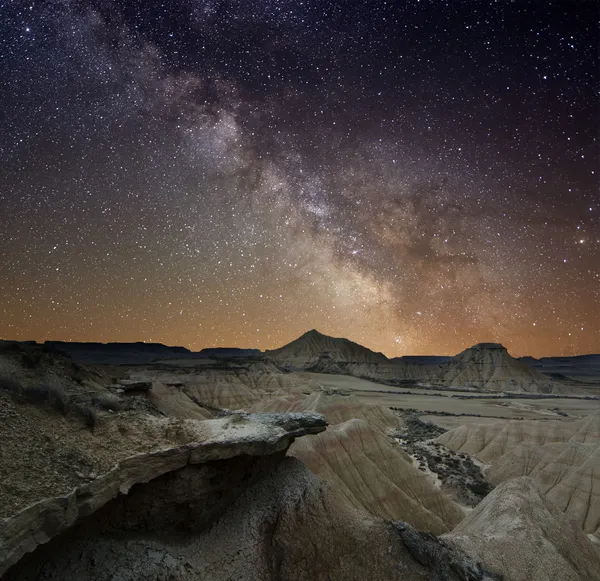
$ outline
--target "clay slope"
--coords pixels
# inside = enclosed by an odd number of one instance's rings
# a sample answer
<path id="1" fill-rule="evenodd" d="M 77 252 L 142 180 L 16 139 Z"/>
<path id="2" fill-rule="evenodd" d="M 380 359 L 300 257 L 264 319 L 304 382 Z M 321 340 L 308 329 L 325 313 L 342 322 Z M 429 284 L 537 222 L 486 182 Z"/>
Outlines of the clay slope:
<path id="1" fill-rule="evenodd" d="M 542 393 L 550 393 L 556 389 L 556 384 L 543 374 L 523 363 L 511 357 L 504 346 L 494 343 L 480 343 L 465 350 L 440 367 L 439 376 L 439 381 L 448 386 L 469 387 L 485 391 L 502 391 Z"/>
<path id="2" fill-rule="evenodd" d="M 455 451 L 467 453 L 476 457 L 484 463 L 493 464 L 502 456 L 524 442 L 533 447 L 555 442 L 575 442 L 596 444 L 600 442 L 600 414 L 595 414 L 584 419 L 575 421 L 563 421 L 517 420 L 487 424 L 477 424 L 463 425 L 447 432 L 438 437 L 436 441 Z"/>
<path id="3" fill-rule="evenodd" d="M 596 581 L 600 579 L 600 549 L 588 540 L 574 521 L 540 493 L 529 478 L 523 477 L 510 480 L 500 485 L 489 495 L 450 533 L 444 537 L 470 552 L 474 557 L 479 559 L 489 568 L 502 571 L 505 581 L 557 581 Z"/>
<path id="4" fill-rule="evenodd" d="M 600 413 L 584 419 L 571 422 L 543 421 L 516 421 L 487 425 L 462 426 L 440 436 L 437 441 L 456 451 L 470 453 L 491 466 L 485 473 L 490 482 L 497 484 L 518 476 L 529 476 L 543 494 L 578 523 L 584 532 L 597 535 L 600 531 L 600 440 Z"/>
<path id="5" fill-rule="evenodd" d="M 489 469 L 486 475 L 492 483 L 498 483 L 522 475 L 529 476 L 535 483 L 538 489 L 578 523 L 584 532 L 597 535 L 600 531 L 600 445 L 567 442 L 537 446 L 521 445 L 504 455 L 497 463 Z"/>
<path id="6" fill-rule="evenodd" d="M 197 482 L 186 474 L 192 467 L 133 489 L 118 512 L 111 505 L 91 516 L 69 535 L 59 537 L 6 575 L 6 581 L 44 581 L 50 579 L 65 581 L 127 581 L 175 579 L 182 581 L 242 579 L 246 581 L 361 581 L 368 579 L 387 581 L 423 581 L 431 579 L 485 581 L 493 581 L 500 578 L 487 572 L 463 552 L 427 535 L 421 535 L 403 523 L 392 524 L 369 516 L 352 508 L 295 459 L 287 458 L 258 481 L 248 487 L 212 523 L 203 522 L 201 504 L 189 503 L 195 495 L 203 498 L 207 491 L 188 486 L 188 507 L 185 533 L 170 528 L 168 523 L 179 524 L 182 516 L 165 499 L 179 494 L 182 482 Z M 160 535 L 153 532 L 154 521 L 140 521 L 137 517 L 152 499 L 159 504 L 161 519 Z M 223 481 L 224 464 L 220 464 L 211 477 Z M 115 519 L 117 513 L 132 520 Z"/>
<path id="7" fill-rule="evenodd" d="M 412 460 L 389 435 L 403 425 L 402 420 L 388 408 L 360 403 L 355 397 L 317 392 L 305 397 L 293 396 L 276 398 L 253 407 L 251 411 L 297 412 L 316 412 L 325 416 L 330 426 L 324 435 L 306 443 L 298 442 L 290 448 L 290 454 L 299 459 L 345 497 L 354 507 L 366 509 L 370 514 L 396 520 L 403 520 L 420 529 L 440 533 L 450 530 L 463 516 L 461 509 L 441 492 L 425 474 L 413 466 Z"/>
<path id="8" fill-rule="evenodd" d="M 413 466 L 411 458 L 392 439 L 387 437 L 363 420 L 353 419 L 331 427 L 321 436 L 306 442 L 299 442 L 290 449 L 290 453 L 301 461 L 343 495 L 354 507 L 366 509 L 371 514 L 385 518 L 405 521 L 417 528 L 438 534 L 451 530 L 464 516 L 462 509 L 442 493 L 425 474 Z"/>
<path id="9" fill-rule="evenodd" d="M 372 427 L 386 434 L 391 430 L 394 430 L 403 426 L 403 421 L 389 408 L 371 404 L 364 404 L 353 395 L 345 396 L 320 392 L 315 392 L 307 396 L 297 395 L 282 396 L 275 398 L 267 399 L 253 406 L 249 411 L 260 412 L 276 412 L 280 413 L 295 412 L 316 412 L 325 416 L 329 424 L 334 425 L 353 419 L 361 419 L 365 421 Z"/>
<path id="10" fill-rule="evenodd" d="M 307 369 L 318 364 L 322 357 L 326 357 L 331 364 L 348 363 L 369 363 L 380 364 L 390 361 L 381 353 L 377 353 L 347 339 L 327 336 L 313 329 L 281 348 L 264 352 L 265 356 L 281 365 L 296 369 Z"/>
<path id="11" fill-rule="evenodd" d="M 167 413 L 171 413 L 182 406 L 187 407 L 189 401 L 196 405 L 230 410 L 247 409 L 265 397 L 281 393 L 299 393 L 310 391 L 313 387 L 309 382 L 301 380 L 292 374 L 284 372 L 272 362 L 261 360 L 257 361 L 246 361 L 230 365 L 209 366 L 205 369 L 200 368 L 184 373 L 161 369 L 151 369 L 130 373 L 133 379 L 153 381 L 153 388 L 150 395 L 151 399 L 159 408 Z"/>

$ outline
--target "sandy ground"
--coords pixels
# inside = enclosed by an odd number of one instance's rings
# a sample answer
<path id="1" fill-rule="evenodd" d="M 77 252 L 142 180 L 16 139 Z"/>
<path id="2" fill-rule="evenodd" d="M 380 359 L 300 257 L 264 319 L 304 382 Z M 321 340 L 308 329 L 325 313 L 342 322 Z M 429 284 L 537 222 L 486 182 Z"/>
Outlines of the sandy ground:
<path id="1" fill-rule="evenodd" d="M 481 424 L 482 418 L 531 419 L 560 419 L 564 417 L 556 413 L 556 408 L 571 417 L 581 417 L 600 411 L 600 400 L 594 400 L 563 398 L 527 399 L 518 397 L 507 399 L 486 399 L 480 395 L 446 390 L 441 391 L 415 388 L 406 389 L 389 386 L 354 377 L 303 372 L 298 372 L 294 374 L 306 380 L 311 380 L 324 387 L 350 391 L 356 397 L 363 401 L 380 405 L 405 409 L 410 408 L 422 411 L 441 412 L 456 414 L 475 414 L 483 417 L 461 416 L 455 420 L 448 420 L 448 425 L 453 427 L 473 421 Z"/>
<path id="2" fill-rule="evenodd" d="M 424 421 L 428 421 L 440 427 L 448 430 L 453 429 L 461 425 L 486 424 L 492 424 L 501 421 L 505 421 L 495 418 L 476 417 L 464 416 L 449 416 L 427 415 L 423 415 L 419 418 Z"/>

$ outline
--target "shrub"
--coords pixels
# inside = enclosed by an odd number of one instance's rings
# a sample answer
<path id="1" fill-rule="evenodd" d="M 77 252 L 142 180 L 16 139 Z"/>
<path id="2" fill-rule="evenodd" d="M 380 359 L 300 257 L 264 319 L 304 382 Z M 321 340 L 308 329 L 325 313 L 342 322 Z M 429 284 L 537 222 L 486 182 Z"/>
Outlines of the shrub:
<path id="1" fill-rule="evenodd" d="M 475 494 L 479 496 L 485 496 L 491 491 L 492 487 L 486 482 L 479 481 L 477 482 L 472 482 L 467 485 L 470 490 Z"/>
<path id="2" fill-rule="evenodd" d="M 39 405 L 49 405 L 64 415 L 68 412 L 69 404 L 69 399 L 62 387 L 48 384 L 40 384 L 38 385 L 26 387 L 22 392 L 25 399 L 28 403 Z"/>

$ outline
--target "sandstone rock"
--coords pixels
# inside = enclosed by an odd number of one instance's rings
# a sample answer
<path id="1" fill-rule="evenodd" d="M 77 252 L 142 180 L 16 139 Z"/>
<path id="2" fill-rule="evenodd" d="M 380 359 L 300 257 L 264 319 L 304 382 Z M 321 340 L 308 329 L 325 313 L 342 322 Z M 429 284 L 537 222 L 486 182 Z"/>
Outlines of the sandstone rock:
<path id="1" fill-rule="evenodd" d="M 465 350 L 440 367 L 439 379 L 445 386 L 471 387 L 485 391 L 509 391 L 516 392 L 521 391 L 537 393 L 550 393 L 556 388 L 556 384 L 543 374 L 510 356 L 506 348 L 500 344 L 492 343 L 480 343 Z"/>
<path id="2" fill-rule="evenodd" d="M 383 581 L 425 581 L 431 579 L 450 581 L 490 581 L 498 579 L 461 552 L 430 536 L 419 534 L 404 523 L 391 524 L 354 509 L 295 459 L 287 458 L 246 489 L 210 525 L 197 523 L 193 513 L 184 532 L 173 529 L 162 523 L 160 535 L 142 528 L 106 529 L 99 518 L 92 516 L 71 535 L 56 539 L 39 550 L 35 560 L 25 561 L 7 574 L 6 581 L 45 581 L 51 579 L 66 581 L 130 581 L 175 579 L 182 581 L 242 579 L 246 581 L 357 581 L 374 578 Z M 132 494 L 149 498 L 163 498 L 179 492 L 180 478 L 175 475 L 172 479 L 140 485 Z M 180 523 L 180 516 L 175 513 L 175 523 Z M 216 472 L 213 478 L 222 479 Z"/>
<path id="3" fill-rule="evenodd" d="M 75 524 L 78 520 L 91 514 L 120 494 L 126 494 L 134 484 L 150 481 L 166 473 L 181 469 L 188 464 L 198 464 L 245 455 L 260 455 L 271 454 L 287 449 L 295 437 L 324 430 L 326 425 L 324 418 L 317 414 L 240 414 L 217 420 L 211 420 L 189 425 L 190 429 L 197 429 L 198 441 L 187 443 L 181 446 L 155 450 L 126 458 L 88 484 L 83 485 L 63 496 L 43 499 L 2 520 L 0 532 L 0 575 L 25 554 Z"/>

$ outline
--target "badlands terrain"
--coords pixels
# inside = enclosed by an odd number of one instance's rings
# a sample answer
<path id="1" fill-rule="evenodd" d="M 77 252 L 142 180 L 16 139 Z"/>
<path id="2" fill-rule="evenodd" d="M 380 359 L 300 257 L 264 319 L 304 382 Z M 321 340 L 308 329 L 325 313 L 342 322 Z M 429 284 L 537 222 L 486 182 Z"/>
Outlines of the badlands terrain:
<path id="1" fill-rule="evenodd" d="M 196 353 L 159 344 L 0 343 L 0 578 L 10 580 L 183 580 L 470 580 L 600 580 L 600 356 L 514 359 L 501 344 L 480 343 L 452 357 L 410 357 L 390 359 L 348 340 L 329 337 L 313 330 L 277 350 L 209 349 Z"/>

